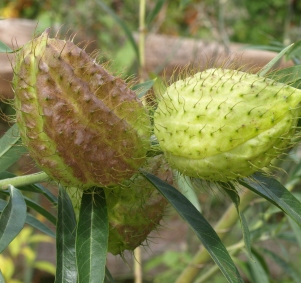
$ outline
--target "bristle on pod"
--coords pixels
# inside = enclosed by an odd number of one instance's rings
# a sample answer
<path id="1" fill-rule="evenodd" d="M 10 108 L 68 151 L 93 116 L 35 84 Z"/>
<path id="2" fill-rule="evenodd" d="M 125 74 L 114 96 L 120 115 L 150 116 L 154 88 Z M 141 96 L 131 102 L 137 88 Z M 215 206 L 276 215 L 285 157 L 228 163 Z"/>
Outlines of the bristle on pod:
<path id="1" fill-rule="evenodd" d="M 227 181 L 245 177 L 270 165 L 271 161 L 285 151 L 292 143 L 292 139 L 296 134 L 296 126 L 300 113 L 299 104 L 301 100 L 301 90 L 289 86 L 258 75 L 234 70 L 219 68 L 214 68 L 200 72 L 181 80 L 176 81 L 166 89 L 165 93 L 158 98 L 158 105 L 154 115 L 154 132 L 165 155 L 170 165 L 185 175 L 211 181 Z"/>
<path id="2" fill-rule="evenodd" d="M 118 184 L 136 173 L 146 160 L 146 153 L 149 149 L 150 123 L 149 118 L 145 109 L 134 93 L 123 80 L 111 74 L 98 64 L 81 49 L 70 41 L 61 40 L 56 38 L 49 38 L 48 30 L 39 37 L 26 44 L 17 54 L 15 62 L 13 84 L 15 95 L 14 105 L 16 110 L 16 120 L 20 130 L 21 137 L 30 154 L 45 172 L 65 186 L 76 186 L 84 189 L 94 186 L 110 186 Z"/>
<path id="3" fill-rule="evenodd" d="M 162 196 L 152 184 L 138 173 L 118 186 L 104 189 L 106 196 L 109 226 L 108 251 L 114 255 L 123 254 L 125 250 L 133 250 L 140 245 L 146 240 L 149 233 L 158 227 L 162 218 L 165 215 L 168 204 L 167 200 Z M 173 184 L 173 176 L 172 171 L 164 159 L 162 154 L 148 159 L 143 168 L 144 171 L 154 174 L 165 181 Z M 75 188 L 68 188 L 67 191 L 70 196 L 77 215 L 79 215 L 81 197 L 84 192 Z M 97 193 L 96 189 L 93 193 Z"/>

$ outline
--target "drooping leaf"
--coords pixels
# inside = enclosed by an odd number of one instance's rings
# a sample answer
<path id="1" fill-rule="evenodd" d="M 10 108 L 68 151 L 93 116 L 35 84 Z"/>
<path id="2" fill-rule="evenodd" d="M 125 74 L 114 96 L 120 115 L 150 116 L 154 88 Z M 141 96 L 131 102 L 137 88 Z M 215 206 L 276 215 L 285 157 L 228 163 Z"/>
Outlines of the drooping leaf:
<path id="1" fill-rule="evenodd" d="M 270 71 L 273 66 L 279 61 L 281 57 L 289 51 L 289 49 L 295 44 L 291 44 L 285 48 L 276 56 L 260 70 L 259 74 L 260 76 L 264 76 L 266 75 L 268 71 Z"/>
<path id="2" fill-rule="evenodd" d="M 256 260 L 249 260 L 250 270 L 251 276 L 253 280 L 252 279 L 252 283 L 267 283 L 271 282 L 269 280 L 268 271 L 266 267 L 266 264 L 262 256 L 257 252 L 254 249 L 252 250 L 253 254 L 253 258 Z"/>
<path id="3" fill-rule="evenodd" d="M 53 231 L 47 226 L 32 215 L 28 213 L 27 212 L 26 219 L 26 223 L 31 226 L 45 234 L 48 235 L 53 238 L 56 238 L 55 232 Z"/>
<path id="4" fill-rule="evenodd" d="M 165 197 L 176 210 L 182 218 L 186 221 L 196 234 L 202 242 L 204 246 L 215 262 L 219 267 L 221 271 L 229 282 L 243 282 L 243 281 L 233 261 L 225 247 L 219 238 L 215 231 L 207 221 L 197 209 L 178 191 L 175 188 L 153 175 L 142 171 L 143 176 L 156 187 L 161 194 Z"/>
<path id="5" fill-rule="evenodd" d="M 228 183 L 220 183 L 220 185 L 228 195 L 235 207 L 239 216 L 240 221 L 246 250 L 247 250 L 249 256 L 252 260 L 251 244 L 251 241 L 249 229 L 245 218 L 243 213 L 239 211 L 241 210 L 239 209 L 240 201 L 240 197 L 237 191 L 233 185 L 234 184 Z"/>
<path id="6" fill-rule="evenodd" d="M 275 179 L 264 175 L 264 174 L 258 172 L 252 175 L 252 179 L 250 178 L 246 178 L 242 180 L 239 180 L 239 183 L 252 191 L 257 194 L 261 196 L 278 207 L 294 220 L 301 227 L 301 205 L 300 201 L 279 182 Z"/>
<path id="7" fill-rule="evenodd" d="M 19 132 L 17 125 L 15 124 L 10 128 L 0 140 L 0 172 L 4 171 L 10 166 L 18 160 L 27 150 L 25 147 L 23 147 L 20 139 Z"/>
<path id="8" fill-rule="evenodd" d="M 0 42 L 0 53 L 9 53 L 13 52 L 13 50 L 1 41 Z"/>
<path id="9" fill-rule="evenodd" d="M 132 87 L 132 90 L 137 91 L 137 97 L 140 98 L 141 98 L 151 89 L 155 82 L 155 80 L 151 80 L 144 82 L 136 85 Z"/>
<path id="10" fill-rule="evenodd" d="M 295 283 L 299 283 L 300 281 L 301 275 L 292 265 L 288 263 L 282 258 L 277 254 L 270 250 L 263 248 L 264 254 L 269 256 L 271 259 L 272 260 L 280 266 L 286 274 L 287 275 L 294 280 Z"/>
<path id="11" fill-rule="evenodd" d="M 115 281 L 112 276 L 108 268 L 106 266 L 105 273 L 105 278 L 104 283 L 115 283 Z"/>
<path id="12" fill-rule="evenodd" d="M 37 219 L 32 215 L 28 213 L 27 212 L 26 219 L 26 224 L 30 225 L 35 228 L 48 235 L 54 238 L 55 238 L 55 233 L 48 227 L 43 223 Z M 2 213 L 2 212 L 7 204 L 8 203 L 4 200 L 0 199 L 0 213 Z"/>
<path id="13" fill-rule="evenodd" d="M 0 217 L 0 253 L 4 252 L 3 251 L 19 233 L 22 229 L 25 223 L 26 217 L 26 204 L 23 197 L 22 193 L 17 189 L 10 185 L 9 190 L 10 197 L 8 202 L 3 211 Z"/>
<path id="14" fill-rule="evenodd" d="M 27 206 L 33 209 L 42 215 L 48 220 L 55 225 L 56 223 L 56 217 L 51 214 L 50 212 L 40 205 L 34 201 L 24 196 L 23 197 Z M 7 195 L 9 195 L 9 191 L 5 190 L 6 191 L 0 191 L 0 194 Z"/>
<path id="15" fill-rule="evenodd" d="M 154 7 L 148 15 L 146 19 L 146 25 L 149 29 L 151 25 L 156 16 L 158 15 L 162 8 L 162 7 L 166 1 L 167 0 L 157 0 L 154 6 Z"/>
<path id="16" fill-rule="evenodd" d="M 86 283 L 103 282 L 106 272 L 106 261 L 108 245 L 108 240 L 109 228 L 106 203 L 105 194 L 102 188 L 96 188 L 84 193 L 82 197 L 81 205 L 78 224 L 76 242 L 76 253 L 78 272 L 78 283 Z"/>
<path id="17" fill-rule="evenodd" d="M 58 208 L 58 212 L 56 236 L 57 264 L 55 283 L 72 283 L 77 282 L 76 253 L 75 250 L 76 226 L 76 220 L 74 210 L 70 199 L 64 188 L 60 186 L 59 187 Z"/>
<path id="18" fill-rule="evenodd" d="M 139 50 L 137 45 L 135 41 L 131 31 L 126 24 L 110 7 L 103 2 L 105 1 L 97 0 L 95 2 L 101 9 L 112 17 L 117 24 L 121 27 L 125 34 L 127 38 L 131 44 L 136 54 L 138 60 L 139 57 L 140 58 L 139 54 Z"/>
<path id="19" fill-rule="evenodd" d="M 5 283 L 5 281 L 3 275 L 1 271 L 1 266 L 0 269 L 0 283 Z"/>

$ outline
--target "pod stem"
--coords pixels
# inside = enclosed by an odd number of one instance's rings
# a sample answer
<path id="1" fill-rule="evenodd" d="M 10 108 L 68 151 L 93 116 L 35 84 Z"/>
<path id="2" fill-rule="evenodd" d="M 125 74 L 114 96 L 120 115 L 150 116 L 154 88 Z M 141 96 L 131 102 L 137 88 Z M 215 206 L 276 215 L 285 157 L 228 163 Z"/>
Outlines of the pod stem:
<path id="1" fill-rule="evenodd" d="M 44 171 L 28 175 L 15 177 L 2 180 L 0 180 L 0 190 L 4 190 L 8 188 L 9 185 L 11 185 L 15 187 L 26 186 L 24 185 L 29 185 L 42 182 L 49 182 L 51 179 Z"/>

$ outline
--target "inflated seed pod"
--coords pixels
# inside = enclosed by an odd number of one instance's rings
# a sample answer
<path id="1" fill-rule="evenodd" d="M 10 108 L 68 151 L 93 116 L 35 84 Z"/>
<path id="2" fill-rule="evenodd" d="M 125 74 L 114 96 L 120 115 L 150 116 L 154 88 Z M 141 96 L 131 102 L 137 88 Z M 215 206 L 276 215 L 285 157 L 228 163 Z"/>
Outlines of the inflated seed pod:
<path id="1" fill-rule="evenodd" d="M 205 70 L 183 80 L 178 80 L 167 88 L 165 93 L 159 98 L 158 105 L 154 115 L 155 134 L 164 153 L 170 165 L 182 173 L 186 175 L 212 181 L 226 181 L 246 177 L 270 165 L 271 161 L 285 151 L 292 143 L 292 139 L 295 134 L 297 121 L 300 115 L 299 106 L 301 99 L 301 90 L 289 86 L 264 77 L 239 71 L 219 68 Z"/>
<path id="2" fill-rule="evenodd" d="M 127 85 L 125 81 L 111 74 L 89 57 L 86 52 L 71 42 L 48 37 L 48 30 L 39 37 L 26 44 L 16 55 L 13 83 L 15 94 L 16 119 L 20 130 L 21 137 L 30 154 L 42 169 L 54 179 L 66 186 L 75 186 L 86 188 L 93 186 L 108 186 L 115 185 L 132 176 L 145 161 L 147 152 L 149 148 L 149 138 L 150 122 L 146 111 L 134 92 Z"/>

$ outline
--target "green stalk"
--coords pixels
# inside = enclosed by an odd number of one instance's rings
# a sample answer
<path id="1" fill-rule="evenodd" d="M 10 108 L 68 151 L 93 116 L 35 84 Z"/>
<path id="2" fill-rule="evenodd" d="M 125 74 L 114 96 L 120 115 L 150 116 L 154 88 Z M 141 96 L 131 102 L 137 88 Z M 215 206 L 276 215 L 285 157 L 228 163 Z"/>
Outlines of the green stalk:
<path id="1" fill-rule="evenodd" d="M 0 190 L 4 190 L 8 188 L 9 185 L 11 185 L 15 187 L 26 186 L 24 185 L 29 185 L 42 182 L 47 182 L 51 180 L 51 178 L 44 172 L 39 172 L 33 174 L 11 178 L 0 180 Z"/>
<path id="2" fill-rule="evenodd" d="M 211 258 L 206 249 L 201 247 L 192 260 L 179 276 L 176 283 L 191 283 L 195 279 L 198 274 L 200 270 L 197 266 L 201 266 L 207 262 Z M 227 233 L 234 225 L 238 221 L 239 217 L 236 209 L 232 203 L 219 221 L 214 228 L 222 241 L 227 234 Z M 257 195 L 249 190 L 245 190 L 240 196 L 240 211 L 244 211 L 248 206 L 249 204 Z"/>

